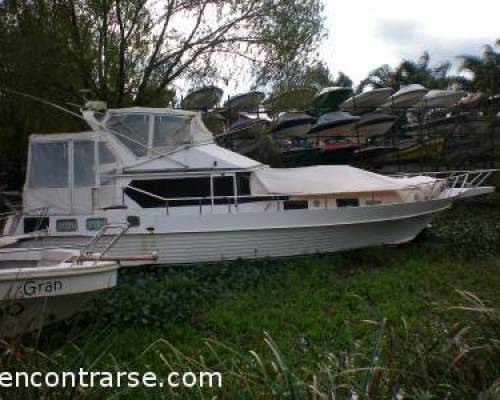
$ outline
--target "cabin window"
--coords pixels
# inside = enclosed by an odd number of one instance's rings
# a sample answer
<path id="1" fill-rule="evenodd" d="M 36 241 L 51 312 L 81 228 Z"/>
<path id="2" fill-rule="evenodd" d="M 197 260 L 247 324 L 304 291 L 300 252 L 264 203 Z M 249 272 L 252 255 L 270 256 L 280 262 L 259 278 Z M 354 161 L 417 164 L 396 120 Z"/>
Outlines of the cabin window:
<path id="1" fill-rule="evenodd" d="M 341 208 L 344 207 L 359 207 L 359 199 L 355 198 L 348 198 L 346 199 L 337 199 L 336 201 L 337 207 Z"/>
<path id="2" fill-rule="evenodd" d="M 95 186 L 95 162 L 94 141 L 75 141 L 73 148 L 74 159 L 73 163 L 74 177 L 74 187 L 90 187 Z"/>
<path id="3" fill-rule="evenodd" d="M 127 219 L 127 223 L 128 223 L 130 227 L 136 227 L 140 226 L 140 217 L 138 216 L 128 216 Z"/>
<path id="4" fill-rule="evenodd" d="M 101 165 L 110 164 L 114 164 L 116 163 L 116 159 L 112 152 L 109 148 L 107 144 L 103 142 L 99 142 L 98 148 L 99 158 L 99 164 Z"/>
<path id="5" fill-rule="evenodd" d="M 55 142 L 32 143 L 31 148 L 30 170 L 29 183 L 30 187 L 39 188 L 64 188 L 68 187 L 68 142 Z"/>
<path id="6" fill-rule="evenodd" d="M 371 206 L 379 205 L 383 203 L 382 202 L 381 200 L 367 200 L 366 203 L 366 205 Z"/>
<path id="7" fill-rule="evenodd" d="M 100 142 L 98 145 L 99 169 L 100 175 L 100 185 L 109 185 L 113 183 L 113 177 L 116 173 L 116 164 L 117 162 L 115 157 L 111 151 L 106 143 Z"/>
<path id="8" fill-rule="evenodd" d="M 210 177 L 194 177 L 192 178 L 169 179 L 153 180 L 136 180 L 131 182 L 130 186 L 137 188 L 163 198 L 172 199 L 168 203 L 169 207 L 187 206 L 192 205 L 207 204 L 211 204 L 211 190 Z M 126 195 L 144 208 L 157 208 L 167 206 L 166 202 L 160 199 L 157 199 L 129 188 L 125 190 Z M 202 200 L 198 199 L 194 200 L 181 200 L 184 198 L 200 198 L 206 198 Z"/>
<path id="9" fill-rule="evenodd" d="M 56 221 L 56 228 L 57 232 L 74 232 L 78 230 L 78 226 L 77 221 L 76 219 L 61 219 Z"/>
<path id="10" fill-rule="evenodd" d="M 246 173 L 239 173 L 241 174 L 237 174 L 237 185 L 238 195 L 243 196 L 247 196 L 251 194 L 250 185 L 250 174 Z"/>
<path id="11" fill-rule="evenodd" d="M 105 218 L 88 218 L 86 221 L 86 227 L 88 231 L 97 231 L 103 228 L 107 223 L 107 219 Z"/>
<path id="12" fill-rule="evenodd" d="M 308 209 L 308 201 L 304 200 L 286 200 L 282 203 L 284 204 L 284 209 L 287 210 L 293 210 Z"/>
<path id="13" fill-rule="evenodd" d="M 220 199 L 214 199 L 214 204 L 225 204 L 232 203 L 234 199 L 233 200 L 234 192 L 234 181 L 233 176 L 223 176 L 225 177 L 219 176 L 221 177 L 213 177 L 213 189 L 214 197 L 224 197 Z"/>
<path id="14" fill-rule="evenodd" d="M 142 157 L 146 156 L 148 152 L 149 132 L 149 115 L 133 113 L 131 114 L 116 114 L 111 116 L 106 123 L 106 125 L 121 142 L 138 157 Z"/>
<path id="15" fill-rule="evenodd" d="M 154 120 L 153 147 L 158 148 L 166 147 L 169 148 L 175 148 L 192 142 L 191 131 L 191 118 L 188 118 L 176 116 L 156 116 Z"/>
<path id="16" fill-rule="evenodd" d="M 25 234 L 34 232 L 46 229 L 49 227 L 49 218 L 47 217 L 27 217 L 29 218 L 24 218 L 23 225 L 24 223 L 24 232 Z"/>

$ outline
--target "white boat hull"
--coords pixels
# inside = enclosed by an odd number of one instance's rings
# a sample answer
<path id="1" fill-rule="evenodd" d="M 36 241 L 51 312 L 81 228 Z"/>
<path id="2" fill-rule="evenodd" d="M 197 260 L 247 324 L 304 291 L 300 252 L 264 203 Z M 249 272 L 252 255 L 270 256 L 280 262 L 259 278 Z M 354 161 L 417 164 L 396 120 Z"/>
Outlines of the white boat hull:
<path id="1" fill-rule="evenodd" d="M 401 108 L 405 108 L 413 106 L 420 101 L 427 92 L 425 91 L 413 91 L 411 92 L 405 93 L 398 96 L 394 97 L 383 104 L 380 108 L 382 109 Z"/>
<path id="2" fill-rule="evenodd" d="M 318 204 L 318 209 L 277 211 L 189 216 L 163 216 L 166 228 L 162 232 L 159 228 L 155 233 L 134 233 L 130 231 L 117 242 L 109 254 L 123 256 L 156 252 L 158 256 L 157 264 L 186 264 L 269 257 L 281 257 L 334 252 L 365 247 L 408 242 L 417 236 L 429 223 L 436 214 L 449 208 L 453 202 L 451 198 L 435 200 L 369 207 L 350 207 L 338 209 L 324 209 L 323 204 Z M 62 245 L 82 243 L 82 237 L 74 236 L 59 237 L 49 236 L 43 241 L 50 245 Z M 151 219 L 159 224 L 158 217 Z"/>
<path id="3" fill-rule="evenodd" d="M 344 102 L 340 107 L 342 109 L 351 112 L 365 112 L 370 110 L 378 106 L 387 100 L 387 98 L 392 94 L 392 89 L 388 88 L 379 89 L 364 93 L 356 96 L 352 97 Z"/>
<path id="4" fill-rule="evenodd" d="M 83 310 L 88 302 L 97 295 L 94 293 L 81 293 L 81 294 L 70 296 L 60 296 L 41 298 L 28 298 L 17 300 L 0 301 L 0 337 L 13 337 L 22 334 L 38 330 L 51 323 L 61 321 L 69 318 L 77 312 Z"/>
<path id="5" fill-rule="evenodd" d="M 118 264 L 114 262 L 100 262 L 96 263 L 88 261 L 80 264 L 64 263 L 48 266 L 20 267 L 19 263 L 28 262 L 38 255 L 36 250 L 27 252 L 11 250 L 0 252 L 0 260 L 7 262 L 6 266 L 2 265 L 0 269 L 0 337 L 9 337 L 39 329 L 46 324 L 65 319 L 82 309 L 87 301 L 94 297 L 96 292 L 116 286 Z"/>

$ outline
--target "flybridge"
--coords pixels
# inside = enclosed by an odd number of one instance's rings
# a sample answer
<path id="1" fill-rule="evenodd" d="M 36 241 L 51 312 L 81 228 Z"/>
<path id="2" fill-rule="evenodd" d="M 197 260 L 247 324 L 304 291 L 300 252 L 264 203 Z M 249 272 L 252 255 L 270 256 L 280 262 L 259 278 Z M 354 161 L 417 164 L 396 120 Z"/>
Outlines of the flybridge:
<path id="1" fill-rule="evenodd" d="M 97 208 L 110 207 L 123 203 L 121 187 L 127 185 L 127 174 L 152 174 L 197 171 L 230 171 L 249 170 L 262 166 L 255 161 L 222 148 L 213 143 L 212 133 L 204 126 L 199 113 L 167 109 L 132 108 L 116 110 L 109 110 L 99 119 L 94 112 L 84 111 L 84 117 L 93 131 L 71 134 L 31 135 L 27 174 L 23 199 L 24 211 L 48 207 L 53 213 L 89 213 Z"/>

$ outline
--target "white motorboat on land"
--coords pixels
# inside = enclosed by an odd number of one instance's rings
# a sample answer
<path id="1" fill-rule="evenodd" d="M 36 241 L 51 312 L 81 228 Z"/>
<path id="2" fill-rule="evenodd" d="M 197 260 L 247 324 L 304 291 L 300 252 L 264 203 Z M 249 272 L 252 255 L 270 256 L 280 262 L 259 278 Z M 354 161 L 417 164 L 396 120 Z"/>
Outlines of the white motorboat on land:
<path id="1" fill-rule="evenodd" d="M 441 108 L 448 108 L 456 105 L 465 95 L 465 91 L 445 90 L 431 90 L 417 103 L 412 107 L 416 109 Z"/>
<path id="2" fill-rule="evenodd" d="M 309 131 L 316 122 L 316 118 L 308 114 L 301 112 L 287 112 L 281 114 L 274 123 L 271 131 L 274 136 L 281 138 L 306 138 Z"/>
<path id="3" fill-rule="evenodd" d="M 391 130 L 398 118 L 394 116 L 378 112 L 362 114 L 360 119 L 352 133 L 361 139 L 365 140 L 367 138 L 379 136 L 383 136 Z"/>
<path id="4" fill-rule="evenodd" d="M 481 186 L 492 171 L 470 173 L 459 187 L 454 181 L 429 177 L 403 178 L 387 177 L 347 166 L 320 166 L 307 168 L 275 169 L 215 145 L 211 132 L 203 124 L 200 113 L 160 108 L 127 108 L 107 111 L 103 118 L 96 119 L 93 111 L 84 109 L 83 114 L 92 132 L 40 135 L 31 135 L 29 146 L 27 175 L 24 189 L 22 214 L 9 217 L 4 229 L 5 234 L 22 235 L 42 230 L 46 233 L 39 238 L 25 240 L 22 246 L 57 246 L 78 244 L 109 222 L 127 222 L 130 228 L 109 251 L 109 255 L 132 256 L 142 253 L 158 253 L 157 264 L 176 264 L 301 255 L 407 242 L 416 237 L 437 214 L 448 209 L 461 196 Z M 487 186 L 484 191 L 494 190 Z"/>
<path id="5" fill-rule="evenodd" d="M 199 88 L 192 91 L 182 100 L 181 105 L 182 109 L 193 110 L 206 110 L 211 109 L 215 107 L 219 104 L 221 100 L 223 95 L 223 91 L 219 88 L 214 86 L 206 86 L 208 87 Z"/>
<path id="6" fill-rule="evenodd" d="M 357 114 L 360 113 L 364 113 L 372 110 L 384 103 L 391 95 L 393 92 L 393 88 L 378 88 L 358 94 L 349 98 L 340 105 L 340 110 L 346 111 Z"/>
<path id="7" fill-rule="evenodd" d="M 350 136 L 356 125 L 360 121 L 361 117 L 354 116 L 346 112 L 338 111 L 323 114 L 317 121 L 315 125 L 310 129 L 309 134 L 317 137 L 334 136 Z"/>
<path id="8" fill-rule="evenodd" d="M 229 110 L 232 112 L 258 112 L 260 105 L 265 97 L 264 93 L 256 91 L 252 91 L 244 94 L 237 95 L 228 99 L 224 104 L 224 108 Z"/>
<path id="9" fill-rule="evenodd" d="M 413 106 L 421 100 L 429 91 L 428 89 L 419 84 L 411 84 L 402 88 L 391 96 L 389 97 L 387 101 L 380 106 L 380 109 L 391 109 L 408 108 Z"/>

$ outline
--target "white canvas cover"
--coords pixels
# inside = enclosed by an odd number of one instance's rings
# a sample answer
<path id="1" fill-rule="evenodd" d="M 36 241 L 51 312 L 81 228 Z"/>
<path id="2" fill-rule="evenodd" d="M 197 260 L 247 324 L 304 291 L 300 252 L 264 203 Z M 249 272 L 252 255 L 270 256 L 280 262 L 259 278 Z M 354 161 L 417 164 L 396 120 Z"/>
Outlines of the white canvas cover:
<path id="1" fill-rule="evenodd" d="M 27 177 L 23 195 L 23 206 L 25 213 L 42 208 L 48 208 L 48 214 L 67 214 L 71 213 L 82 214 L 92 212 L 96 201 L 94 194 L 94 188 L 99 185 L 113 185 L 112 177 L 118 167 L 118 161 L 105 142 L 88 133 L 77 133 L 73 134 L 37 135 L 31 136 Z"/>
<path id="2" fill-rule="evenodd" d="M 285 169 L 264 168 L 253 172 L 250 178 L 251 193 L 255 195 L 280 194 L 312 195 L 317 194 L 350 193 L 355 193 L 405 190 L 423 184 L 432 184 L 436 179 L 428 177 L 398 178 L 389 177 L 345 165 L 338 166 L 319 166 Z"/>

